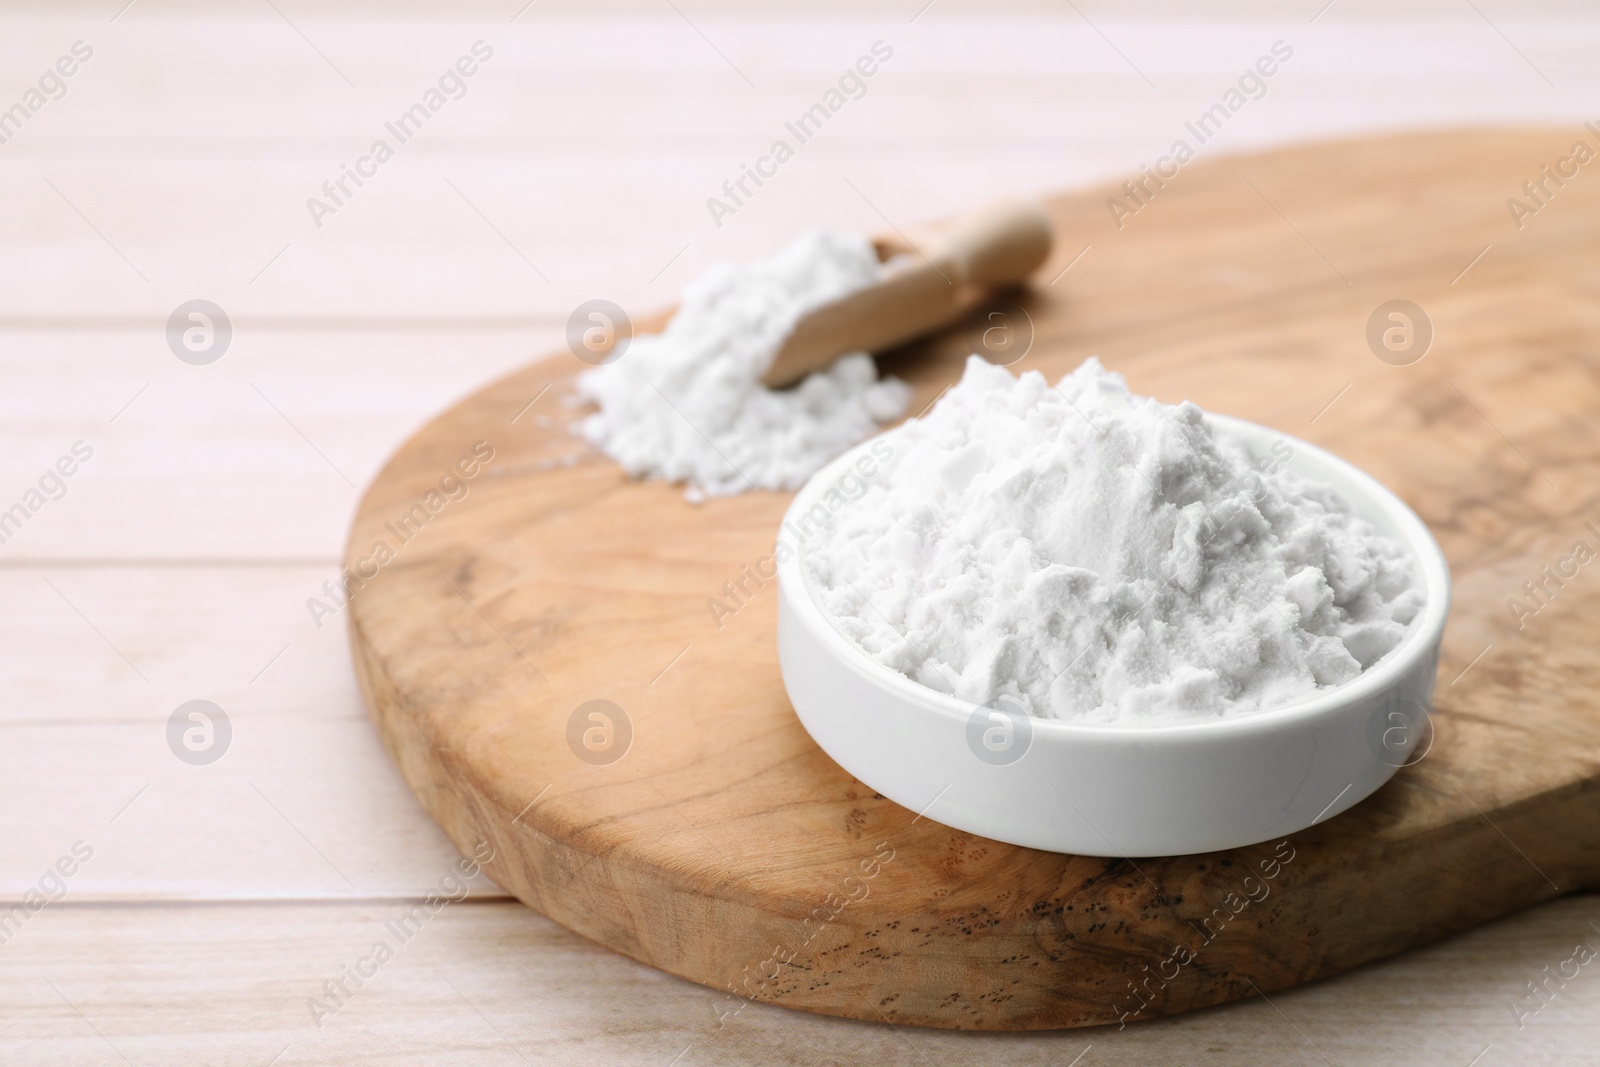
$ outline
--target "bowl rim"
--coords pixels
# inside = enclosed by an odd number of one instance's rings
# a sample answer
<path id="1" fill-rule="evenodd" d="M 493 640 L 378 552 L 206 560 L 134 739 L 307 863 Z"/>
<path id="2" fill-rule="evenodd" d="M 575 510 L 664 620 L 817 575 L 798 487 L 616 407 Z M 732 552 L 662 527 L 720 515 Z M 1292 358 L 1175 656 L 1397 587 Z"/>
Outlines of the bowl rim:
<path id="1" fill-rule="evenodd" d="M 1287 464 L 1305 477 L 1302 455 L 1311 466 L 1332 469 L 1361 492 L 1361 501 L 1349 500 L 1356 515 L 1382 511 L 1414 561 L 1428 597 L 1400 644 L 1353 680 L 1328 691 L 1267 710 L 1194 722 L 1171 722 L 1143 725 L 1077 722 L 1029 716 L 1034 744 L 1052 738 L 1062 741 L 1097 743 L 1193 739 L 1206 740 L 1290 730 L 1308 721 L 1328 717 L 1390 691 L 1414 670 L 1419 661 L 1434 654 L 1447 622 L 1452 590 L 1447 560 L 1429 528 L 1404 501 L 1370 475 L 1328 451 L 1292 435 L 1236 417 L 1206 411 L 1205 418 L 1222 435 L 1255 445 L 1262 437 L 1290 442 L 1296 453 Z M 987 707 L 932 689 L 871 658 L 842 633 L 817 602 L 804 562 L 806 550 L 804 539 L 776 565 L 780 591 L 801 624 L 817 637 L 838 663 L 871 683 L 889 690 L 943 718 L 956 719 L 963 727 L 976 708 Z M 898 426 L 860 442 L 819 470 L 796 494 L 783 516 L 780 534 L 873 443 L 900 430 Z M 1335 485 L 1334 489 L 1347 499 L 1354 495 Z"/>

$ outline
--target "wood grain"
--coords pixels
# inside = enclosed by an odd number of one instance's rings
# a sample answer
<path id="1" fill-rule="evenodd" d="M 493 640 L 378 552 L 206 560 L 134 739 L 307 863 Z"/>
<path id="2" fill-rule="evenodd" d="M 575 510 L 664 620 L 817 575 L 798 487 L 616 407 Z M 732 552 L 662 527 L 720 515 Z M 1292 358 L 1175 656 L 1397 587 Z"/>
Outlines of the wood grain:
<path id="1" fill-rule="evenodd" d="M 1569 133 L 1448 133 L 1339 143 L 1192 165 L 1118 231 L 1099 188 L 1053 201 L 1061 248 L 1041 276 L 1053 279 L 1086 240 L 1094 256 L 1028 298 L 1036 339 L 1023 367 L 1057 376 L 1094 352 L 1141 391 L 1252 419 L 1313 440 L 1370 471 L 1422 514 L 1450 557 L 1459 597 L 1447 636 L 1430 754 L 1363 805 L 1290 839 L 1267 899 L 1239 909 L 1242 879 L 1275 855 L 1271 845 L 1200 857 L 1111 862 L 1018 850 L 944 828 L 871 794 L 812 746 L 785 701 L 772 647 L 773 596 L 758 594 L 719 632 L 704 603 L 769 547 L 786 495 L 757 493 L 692 508 L 671 487 L 630 483 L 601 458 L 547 470 L 542 460 L 567 441 L 561 398 L 578 363 L 562 356 L 532 365 L 451 408 L 403 446 L 364 497 L 345 557 L 351 566 L 478 441 L 495 453 L 468 498 L 448 506 L 356 595 L 350 617 L 354 658 L 368 704 L 407 781 L 459 846 L 489 839 L 509 861 L 493 875 L 523 901 L 586 936 L 672 973 L 798 1009 L 929 1026 L 983 1029 L 1077 1026 L 1187 1010 L 1328 975 L 1595 882 L 1600 815 L 1591 575 L 1575 579 L 1519 634 L 1504 603 L 1600 518 L 1592 415 L 1600 396 L 1584 351 L 1600 325 L 1593 294 L 1600 188 L 1575 183 L 1522 232 L 1510 222 L 1504 197 L 1571 141 Z M 1396 296 L 1422 304 L 1438 332 L 1432 353 L 1407 368 L 1379 362 L 1363 340 L 1369 312 Z M 635 731 L 628 756 L 604 768 L 579 762 L 565 743 L 568 716 L 597 697 L 625 708 Z M 886 362 L 930 401 L 955 375 L 966 346 L 959 331 Z M 862 900 L 839 904 L 873 851 L 886 855 Z M 1167 981 L 1144 981 L 1180 944 L 1198 957 Z M 543 389 L 552 426 L 512 420 Z M 1232 907 L 1224 932 L 1204 940 L 1203 925 L 1218 907 Z"/>

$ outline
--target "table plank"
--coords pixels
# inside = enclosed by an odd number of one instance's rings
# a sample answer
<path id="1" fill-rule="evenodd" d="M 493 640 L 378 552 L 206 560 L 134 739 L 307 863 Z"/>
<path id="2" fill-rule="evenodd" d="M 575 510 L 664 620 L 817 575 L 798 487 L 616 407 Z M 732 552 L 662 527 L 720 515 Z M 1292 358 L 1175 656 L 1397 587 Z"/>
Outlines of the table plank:
<path id="1" fill-rule="evenodd" d="M 65 495 L 44 502 L 0 547 L 0 568 L 40 560 L 310 559 L 336 564 L 357 495 L 398 441 L 440 405 L 563 343 L 552 328 L 461 331 L 452 327 L 256 332 L 244 326 L 218 363 L 191 367 L 173 356 L 161 328 L 77 332 L 64 330 L 0 332 L 0 375 L 8 384 L 0 396 L 0 512 L 18 503 L 78 440 L 94 452 L 65 483 Z M 548 401 L 505 430 L 513 436 L 553 409 Z"/>
<path id="2" fill-rule="evenodd" d="M 1089 1065 L 1404 1063 L 1427 1067 L 1566 1064 L 1600 1037 L 1600 982 L 1586 965 L 1519 1028 L 1512 1007 L 1528 996 L 1523 984 L 1568 959 L 1578 943 L 1599 944 L 1596 896 L 1566 899 L 1359 971 L 1273 996 L 1127 1027 L 1011 1035 L 894 1028 L 738 1002 L 597 948 L 517 904 L 468 899 L 442 907 L 402 944 L 392 928 L 416 901 L 127 907 L 58 903 L 37 914 L 4 947 L 0 997 L 6 1005 L 0 1055 L 8 1064 L 166 1062 L 181 1045 L 188 1062 L 315 1064 L 511 1063 L 689 1065 L 719 1063 Z M 337 1004 L 322 988 L 371 953 L 381 939 L 394 955 Z M 318 1018 L 307 1003 L 312 997 L 337 1010 Z"/>
<path id="3" fill-rule="evenodd" d="M 335 215 L 315 226 L 305 202 L 384 131 L 382 124 L 430 85 L 437 69 L 491 26 L 480 19 L 399 20 L 376 34 L 360 19 L 303 15 L 311 37 L 351 65 L 353 89 L 270 11 L 196 20 L 137 8 L 116 25 L 63 99 L 50 104 L 2 149 L 10 166 L 0 172 L 0 261 L 28 265 L 0 291 L 0 324 L 87 315 L 161 322 L 177 303 L 203 294 L 239 316 L 554 316 L 601 292 L 627 306 L 657 305 L 713 260 L 759 256 L 808 221 L 853 228 L 903 227 L 1001 193 L 1026 194 L 1127 174 L 1152 161 L 1273 42 L 1293 39 L 1296 55 L 1203 151 L 1231 153 L 1314 134 L 1484 121 L 1563 121 L 1578 131 L 1597 78 L 1586 60 L 1600 41 L 1600 24 L 1505 21 L 1517 47 L 1472 15 L 1404 23 L 1256 21 L 1105 22 L 1099 29 L 1126 44 L 1127 61 L 1076 13 L 1003 19 L 709 20 L 701 27 L 756 83 L 750 87 L 678 18 L 518 21 L 465 97 L 450 104 Z M 705 203 L 759 155 L 883 34 L 896 57 L 738 213 L 716 225 Z M 83 28 L 82 18 L 38 20 L 0 55 L 0 69 L 23 85 Z"/>
<path id="4" fill-rule="evenodd" d="M 455 849 L 407 791 L 368 721 L 352 676 L 342 613 L 322 616 L 319 630 L 304 604 L 336 570 L 327 566 L 153 566 L 148 564 L 0 569 L 0 600 L 23 609 L 0 616 L 0 648 L 29 650 L 0 660 L 0 899 L 16 901 L 64 851 L 81 839 L 96 853 L 73 884 L 74 900 L 187 900 L 378 897 L 417 893 L 434 884 Z M 222 757 L 210 765 L 189 765 L 168 746 L 167 721 L 181 703 L 196 699 L 212 701 L 226 714 L 233 732 Z"/>

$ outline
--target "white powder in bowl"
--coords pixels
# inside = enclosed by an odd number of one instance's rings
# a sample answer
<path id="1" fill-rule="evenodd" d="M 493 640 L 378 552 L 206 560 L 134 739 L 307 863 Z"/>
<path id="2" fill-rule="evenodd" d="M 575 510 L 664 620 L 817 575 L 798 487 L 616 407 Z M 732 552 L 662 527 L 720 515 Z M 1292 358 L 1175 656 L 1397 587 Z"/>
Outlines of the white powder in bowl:
<path id="1" fill-rule="evenodd" d="M 973 356 L 961 381 L 927 414 L 883 435 L 894 451 L 860 497 L 839 511 L 822 541 L 807 545 L 805 562 L 819 602 L 843 632 L 871 657 L 934 689 L 983 706 L 1009 696 L 1035 716 L 1091 723 L 1151 724 L 1228 716 L 1281 706 L 1351 680 L 1397 646 L 1424 601 L 1403 547 L 1354 515 L 1333 492 L 1282 469 L 1293 450 L 1285 440 L 1260 457 L 1217 434 L 1199 407 L 1131 395 L 1123 379 L 1090 359 L 1052 389 L 1037 371 L 1018 377 Z"/>
<path id="2" fill-rule="evenodd" d="M 687 483 L 689 500 L 761 489 L 795 489 L 826 462 L 904 412 L 911 391 L 899 379 L 878 380 L 875 364 L 867 353 L 851 353 L 790 389 L 769 390 L 759 381 L 796 322 L 806 311 L 873 283 L 881 266 L 869 241 L 857 236 L 814 229 L 768 260 L 741 267 L 720 264 L 688 288 L 677 313 L 661 334 L 637 336 L 621 358 L 578 377 L 577 396 L 597 404 L 600 410 L 577 423 L 577 430 L 632 475 Z"/>

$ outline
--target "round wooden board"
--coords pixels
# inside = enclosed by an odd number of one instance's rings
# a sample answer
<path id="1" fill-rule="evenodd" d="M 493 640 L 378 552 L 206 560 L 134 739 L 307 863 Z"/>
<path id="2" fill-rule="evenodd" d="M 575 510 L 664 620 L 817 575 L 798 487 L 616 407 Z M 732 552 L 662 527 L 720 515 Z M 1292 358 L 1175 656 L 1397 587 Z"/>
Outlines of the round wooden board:
<path id="1" fill-rule="evenodd" d="M 708 1021 L 731 1021 L 747 997 L 817 1012 L 904 1024 L 981 1029 L 1059 1028 L 1149 1017 L 1273 990 L 1338 971 L 1594 882 L 1600 846 L 1600 719 L 1595 710 L 1600 563 L 1581 568 L 1520 623 L 1506 604 L 1584 541 L 1600 550 L 1600 178 L 1583 171 L 1517 227 L 1506 202 L 1587 130 L 1413 134 L 1192 163 L 1117 228 L 1103 187 L 1054 199 L 1059 246 L 1027 303 L 1036 339 L 1020 365 L 1055 378 L 1095 353 L 1140 392 L 1254 420 L 1315 442 L 1366 469 L 1408 501 L 1432 528 L 1451 560 L 1457 592 L 1441 668 L 1431 751 L 1370 800 L 1285 842 L 1205 856 L 1111 861 L 1034 852 L 959 833 L 883 799 L 842 771 L 809 740 L 786 700 L 775 655 L 775 587 L 757 587 L 720 626 L 707 604 L 771 549 L 788 494 L 757 492 L 694 507 L 677 487 L 632 482 L 570 435 L 567 399 L 579 362 L 566 353 L 535 363 L 457 404 L 406 442 L 368 490 L 355 520 L 345 561 L 365 575 L 348 613 L 355 664 L 374 720 L 410 786 L 463 850 L 491 843 L 490 876 L 531 906 L 596 942 L 707 986 Z M 1368 315 L 1392 298 L 1417 302 L 1436 331 L 1427 358 L 1405 367 L 1379 361 L 1365 341 Z M 882 362 L 916 386 L 918 411 L 955 378 L 968 347 L 959 329 Z M 574 711 L 596 699 L 621 708 L 633 734 L 622 759 L 593 765 L 567 742 Z M 460 486 L 445 479 L 475 447 L 494 455 Z"/>

